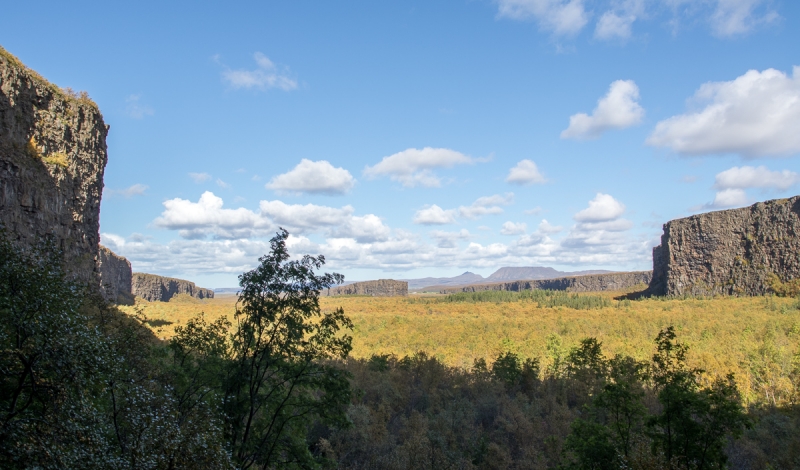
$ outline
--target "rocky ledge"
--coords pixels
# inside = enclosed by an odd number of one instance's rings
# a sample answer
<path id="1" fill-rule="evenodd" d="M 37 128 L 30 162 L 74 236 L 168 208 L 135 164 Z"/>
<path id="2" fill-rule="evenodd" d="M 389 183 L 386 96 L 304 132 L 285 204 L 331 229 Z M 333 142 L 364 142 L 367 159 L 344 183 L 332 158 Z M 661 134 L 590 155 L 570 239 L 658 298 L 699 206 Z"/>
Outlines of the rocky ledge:
<path id="1" fill-rule="evenodd" d="M 358 282 L 352 284 L 330 288 L 323 292 L 323 295 L 335 296 L 336 295 L 364 295 L 381 297 L 404 296 L 408 296 L 408 282 L 386 279 L 381 280 Z"/>
<path id="2" fill-rule="evenodd" d="M 150 301 L 159 301 L 166 302 L 176 295 L 181 294 L 187 294 L 198 299 L 213 298 L 214 294 L 213 290 L 204 288 L 199 288 L 192 282 L 184 280 L 143 273 L 133 273 L 132 278 L 132 294 L 145 300 Z"/>
<path id="3" fill-rule="evenodd" d="M 652 271 L 642 271 L 640 272 L 621 272 L 565 277 L 553 279 L 520 281 L 497 283 L 478 284 L 458 287 L 441 289 L 439 293 L 446 294 L 465 292 L 474 292 L 495 290 L 502 291 L 547 290 L 557 290 L 575 292 L 592 292 L 625 290 L 640 285 L 649 285 L 652 278 Z"/>

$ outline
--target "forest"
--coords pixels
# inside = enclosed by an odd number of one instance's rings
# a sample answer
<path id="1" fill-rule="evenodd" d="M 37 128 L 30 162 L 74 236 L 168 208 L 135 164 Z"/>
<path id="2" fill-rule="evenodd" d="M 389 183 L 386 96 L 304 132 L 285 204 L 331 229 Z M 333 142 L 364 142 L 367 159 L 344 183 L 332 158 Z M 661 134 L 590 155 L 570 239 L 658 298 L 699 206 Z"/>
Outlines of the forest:
<path id="1" fill-rule="evenodd" d="M 455 325 L 447 307 L 467 311 L 502 305 L 512 321 L 494 333 L 484 324 L 486 336 L 508 339 L 493 349 L 476 347 L 472 363 L 450 359 L 441 351 L 391 351 L 393 343 L 366 344 L 370 336 L 380 336 L 379 322 L 399 316 L 395 310 L 375 315 L 375 323 L 365 323 L 364 314 L 319 300 L 319 291 L 343 281 L 339 274 L 320 274 L 325 257 L 289 258 L 284 230 L 271 239 L 271 251 L 259 259 L 259 267 L 240 276 L 241 289 L 232 316 L 199 314 L 179 323 L 148 316 L 147 306 L 125 313 L 67 279 L 57 250 L 51 244 L 22 252 L 3 238 L 0 252 L 0 468 L 355 468 L 635 468 L 639 469 L 796 468 L 800 463 L 800 356 L 797 351 L 797 300 L 781 297 L 734 299 L 749 302 L 730 322 L 757 306 L 767 325 L 743 334 L 760 338 L 749 366 L 731 370 L 704 367 L 694 352 L 715 351 L 701 342 L 730 343 L 724 325 L 699 332 L 673 309 L 677 305 L 711 305 L 706 299 L 615 300 L 606 297 L 537 292 L 502 298 L 476 296 L 405 300 L 404 308 L 418 309 L 420 319 L 442 318 L 430 328 Z M 659 306 L 661 327 L 639 320 L 642 327 L 628 350 L 610 335 L 580 335 L 588 330 L 570 315 L 637 309 L 637 301 L 648 307 L 642 315 L 650 318 Z M 529 344 L 509 331 L 526 327 L 514 309 L 524 305 L 550 312 L 537 320 L 552 334 Z M 339 299 L 341 304 L 369 308 L 371 299 Z M 743 385 L 741 370 L 761 380 L 754 387 Z M 173 331 L 161 340 L 157 330 L 169 324 Z M 757 388 L 775 381 L 772 395 Z M 551 328 L 559 323 L 576 325 L 573 329 Z M 708 307 L 723 310 L 732 303 Z"/>

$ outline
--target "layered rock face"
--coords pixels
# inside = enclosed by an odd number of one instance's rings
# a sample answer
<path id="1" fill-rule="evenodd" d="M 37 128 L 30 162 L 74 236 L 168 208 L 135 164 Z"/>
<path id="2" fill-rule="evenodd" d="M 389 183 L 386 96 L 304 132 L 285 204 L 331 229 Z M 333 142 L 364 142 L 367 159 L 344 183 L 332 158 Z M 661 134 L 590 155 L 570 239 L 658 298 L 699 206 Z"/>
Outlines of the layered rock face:
<path id="1" fill-rule="evenodd" d="M 800 195 L 792 198 L 767 201 L 744 208 L 706 213 L 671 221 L 665 224 L 660 246 L 653 249 L 653 281 L 649 291 L 655 295 L 760 295 L 769 292 L 768 277 L 775 273 L 783 282 L 800 277 Z"/>
<path id="2" fill-rule="evenodd" d="M 365 295 L 382 297 L 403 296 L 408 296 L 408 282 L 385 279 L 380 280 L 359 282 L 343 286 L 334 287 L 326 290 L 323 295 Z"/>
<path id="3" fill-rule="evenodd" d="M 651 283 L 652 277 L 652 271 L 642 271 L 640 272 L 625 272 L 565 277 L 553 279 L 508 282 L 502 283 L 479 284 L 453 288 L 442 289 L 439 293 L 446 294 L 464 292 L 476 292 L 493 290 L 504 291 L 545 290 L 560 290 L 574 292 L 592 292 L 622 290 L 641 285 L 647 285 Z"/>
<path id="4" fill-rule="evenodd" d="M 149 301 L 161 301 L 166 302 L 176 295 L 181 294 L 187 294 L 198 299 L 213 298 L 215 293 L 212 290 L 198 287 L 192 282 L 184 280 L 143 273 L 133 273 L 132 278 L 132 294 Z"/>
<path id="5" fill-rule="evenodd" d="M 108 130 L 96 105 L 84 95 L 80 97 L 51 85 L 0 47 L 0 221 L 8 236 L 22 247 L 34 245 L 49 237 L 63 253 L 66 269 L 74 279 L 96 286 L 95 262 L 98 253 L 99 233 L 99 216 L 104 170 L 107 160 L 106 138 Z"/>
<path id="6" fill-rule="evenodd" d="M 119 304 L 128 305 L 133 305 L 134 297 L 131 290 L 132 286 L 132 274 L 131 263 L 125 258 L 117 255 L 107 248 L 101 245 L 99 247 L 97 262 L 97 267 L 100 283 L 100 289 L 103 296 L 107 301 Z"/>

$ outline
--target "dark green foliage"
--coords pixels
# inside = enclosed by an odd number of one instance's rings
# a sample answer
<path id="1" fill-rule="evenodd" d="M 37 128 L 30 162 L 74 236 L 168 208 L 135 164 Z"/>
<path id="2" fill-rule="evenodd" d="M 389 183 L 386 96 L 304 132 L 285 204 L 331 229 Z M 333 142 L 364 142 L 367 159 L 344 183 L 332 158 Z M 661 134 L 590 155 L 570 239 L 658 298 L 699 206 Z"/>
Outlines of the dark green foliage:
<path id="1" fill-rule="evenodd" d="M 324 263 L 324 258 L 307 256 L 297 261 L 290 261 L 286 247 L 287 231 L 281 231 L 271 241 L 271 252 L 260 259 L 260 266 L 240 276 L 241 291 L 236 312 L 237 326 L 231 338 L 230 360 L 223 386 L 224 391 L 223 402 L 227 433 L 234 459 L 241 468 L 258 468 L 299 466 L 304 467 L 314 466 L 317 461 L 310 452 L 306 436 L 307 428 L 316 421 L 325 426 L 340 428 L 348 426 L 344 407 L 350 401 L 350 386 L 345 372 L 323 361 L 346 358 L 351 348 L 351 337 L 341 333 L 341 329 L 351 329 L 352 325 L 341 308 L 328 312 L 320 312 L 319 292 L 343 281 L 339 274 L 314 274 Z"/>

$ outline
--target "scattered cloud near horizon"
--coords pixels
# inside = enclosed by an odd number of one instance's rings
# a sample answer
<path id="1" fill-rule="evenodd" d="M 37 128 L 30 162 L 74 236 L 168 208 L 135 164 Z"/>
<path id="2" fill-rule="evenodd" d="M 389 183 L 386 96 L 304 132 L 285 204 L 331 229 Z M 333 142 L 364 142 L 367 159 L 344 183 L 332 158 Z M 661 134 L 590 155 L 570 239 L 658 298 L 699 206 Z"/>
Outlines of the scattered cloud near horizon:
<path id="1" fill-rule="evenodd" d="M 533 160 L 525 159 L 518 162 L 514 167 L 510 169 L 507 177 L 506 178 L 506 182 L 522 185 L 541 184 L 546 183 L 547 179 L 542 174 Z"/>
<path id="2" fill-rule="evenodd" d="M 596 18 L 594 38 L 601 40 L 626 40 L 633 36 L 633 26 L 637 21 L 650 20 L 664 21 L 663 17 L 668 17 L 666 23 L 672 26 L 673 32 L 677 33 L 683 23 L 695 23 L 697 18 L 708 25 L 713 35 L 722 38 L 729 38 L 744 35 L 758 28 L 772 24 L 781 18 L 769 0 L 665 0 L 658 2 L 639 0 L 596 0 L 591 2 L 584 0 L 495 0 L 498 18 L 520 21 L 534 21 L 541 31 L 548 33 L 557 38 L 575 37 Z"/>
<path id="3" fill-rule="evenodd" d="M 314 161 L 302 159 L 300 163 L 288 172 L 275 177 L 264 187 L 282 193 L 304 193 L 334 195 L 342 195 L 348 193 L 355 184 L 356 180 L 348 170 L 340 167 L 335 167 L 326 160 Z"/>
<path id="4" fill-rule="evenodd" d="M 194 182 L 198 184 L 202 183 L 211 179 L 212 177 L 210 174 L 206 173 L 199 173 L 192 172 L 188 173 L 188 175 L 193 181 Z"/>
<path id="5" fill-rule="evenodd" d="M 643 108 L 638 104 L 639 94 L 638 86 L 631 80 L 617 80 L 610 85 L 608 93 L 598 101 L 597 105 L 591 115 L 580 113 L 571 116 L 569 126 L 561 134 L 561 139 L 573 139 L 586 140 L 599 138 L 605 132 L 612 129 L 622 129 L 634 126 L 641 123 L 645 113 Z"/>
<path id="6" fill-rule="evenodd" d="M 121 189 L 105 189 L 104 187 L 103 194 L 105 196 L 115 196 L 119 195 L 125 198 L 130 198 L 136 196 L 144 195 L 145 191 L 150 188 L 147 185 L 136 183 L 127 188 Z"/>
<path id="7" fill-rule="evenodd" d="M 669 148 L 679 154 L 689 156 L 736 154 L 747 159 L 788 156 L 800 154 L 800 67 L 794 66 L 792 77 L 773 68 L 762 71 L 751 70 L 731 81 L 706 83 L 698 89 L 691 101 L 702 107 L 699 111 L 691 111 L 659 122 L 647 140 L 648 145 Z"/>
<path id="8" fill-rule="evenodd" d="M 432 170 L 443 168 L 451 168 L 457 165 L 472 164 L 486 160 L 470 157 L 454 150 L 443 148 L 425 147 L 421 149 L 412 148 L 384 157 L 381 161 L 373 166 L 367 166 L 364 170 L 364 175 L 371 179 L 388 176 L 391 180 L 399 182 L 405 187 L 411 188 L 416 186 L 431 187 L 440 187 L 442 181 Z"/>
<path id="9" fill-rule="evenodd" d="M 513 203 L 514 197 L 514 193 L 507 193 L 504 195 L 494 195 L 481 197 L 477 199 L 469 206 L 461 206 L 456 209 L 443 209 L 435 204 L 426 206 L 416 212 L 413 221 L 415 224 L 426 225 L 440 225 L 455 224 L 458 218 L 474 220 L 482 216 L 503 213 L 502 206 L 507 206 Z"/>
<path id="10" fill-rule="evenodd" d="M 265 90 L 273 88 L 277 88 L 287 92 L 296 89 L 298 85 L 297 81 L 289 76 L 289 71 L 288 67 L 279 67 L 270 60 L 267 56 L 260 52 L 256 52 L 253 56 L 257 68 L 251 70 L 243 69 L 232 69 L 223 65 L 222 78 L 227 83 L 233 88 L 238 89 L 254 89 Z M 219 55 L 213 58 L 219 63 Z"/>

